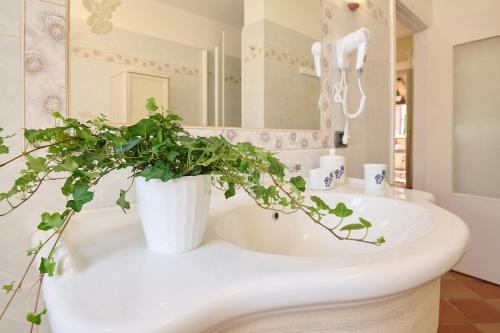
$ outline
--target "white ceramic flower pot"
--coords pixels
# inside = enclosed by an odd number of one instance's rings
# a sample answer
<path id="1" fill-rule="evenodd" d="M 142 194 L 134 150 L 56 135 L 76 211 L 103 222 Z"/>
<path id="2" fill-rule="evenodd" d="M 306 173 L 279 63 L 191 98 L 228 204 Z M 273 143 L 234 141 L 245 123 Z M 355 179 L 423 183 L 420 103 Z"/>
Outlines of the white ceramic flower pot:
<path id="1" fill-rule="evenodd" d="M 169 254 L 189 251 L 199 246 L 203 239 L 209 211 L 211 178 L 208 174 L 198 176 L 190 176 L 164 182 L 154 179 L 147 181 L 142 177 L 136 178 L 136 188 L 139 212 L 148 248 L 152 251 L 163 254 Z"/>

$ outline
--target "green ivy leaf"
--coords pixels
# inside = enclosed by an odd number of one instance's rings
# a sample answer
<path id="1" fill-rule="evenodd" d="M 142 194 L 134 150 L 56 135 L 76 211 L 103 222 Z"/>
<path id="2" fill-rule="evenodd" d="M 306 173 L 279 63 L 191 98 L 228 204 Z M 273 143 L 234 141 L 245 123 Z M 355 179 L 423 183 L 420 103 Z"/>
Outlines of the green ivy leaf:
<path id="1" fill-rule="evenodd" d="M 231 187 L 224 192 L 224 195 L 227 200 L 229 198 L 235 196 L 236 192 L 234 186 L 231 189 Z"/>
<path id="2" fill-rule="evenodd" d="M 126 213 L 126 209 L 130 209 L 130 202 L 126 200 L 126 195 L 127 191 L 121 190 L 120 191 L 119 199 L 116 202 L 117 205 L 121 207 L 124 213 Z"/>
<path id="3" fill-rule="evenodd" d="M 8 293 L 14 290 L 15 289 L 14 284 L 15 282 L 14 281 L 8 284 L 6 284 L 2 286 L 2 290 L 3 290 L 7 293 Z"/>
<path id="4" fill-rule="evenodd" d="M 278 194 L 278 190 L 277 192 L 276 186 L 271 186 L 267 188 L 267 195 L 272 198 L 276 197 Z"/>
<path id="5" fill-rule="evenodd" d="M 143 170 L 137 174 L 137 176 L 141 176 L 145 178 L 147 182 L 148 181 L 152 179 L 158 179 L 164 182 L 166 182 L 171 179 L 173 179 L 176 175 L 167 165 L 160 163 L 158 163 L 152 166 L 148 166 Z"/>
<path id="6" fill-rule="evenodd" d="M 71 177 L 67 178 L 62 188 L 61 189 L 62 193 L 66 196 L 69 196 L 73 191 L 74 187 L 73 180 L 75 180 Z"/>
<path id="7" fill-rule="evenodd" d="M 89 187 L 85 185 L 75 185 L 73 191 L 72 195 L 73 199 L 68 201 L 66 207 L 71 208 L 76 212 L 80 212 L 83 206 L 84 205 L 89 202 L 92 201 L 94 193 L 90 191 L 89 192 Z"/>
<path id="8" fill-rule="evenodd" d="M 305 190 L 306 183 L 302 176 L 298 176 L 296 177 L 292 177 L 290 180 L 290 184 L 294 186 L 298 191 L 302 192 L 306 191 Z"/>
<path id="9" fill-rule="evenodd" d="M 349 216 L 353 214 L 353 210 L 347 208 L 347 206 L 343 203 L 341 202 L 337 204 L 335 209 L 330 209 L 328 213 L 333 214 L 337 216 L 337 217 L 344 218 Z"/>
<path id="10" fill-rule="evenodd" d="M 46 159 L 42 157 L 35 158 L 32 156 L 28 154 L 27 156 L 26 154 L 28 169 L 39 172 L 44 170 Z"/>
<path id="11" fill-rule="evenodd" d="M 365 219 L 360 217 L 359 220 L 361 224 L 367 228 L 370 228 L 372 225 L 369 221 Z"/>
<path id="12" fill-rule="evenodd" d="M 268 159 L 269 164 L 270 163 L 269 167 L 269 171 L 273 174 L 280 176 L 284 176 L 284 171 L 285 167 L 282 162 L 278 159 L 271 155 L 270 155 Z M 304 185 L 305 187 L 305 182 Z"/>
<path id="13" fill-rule="evenodd" d="M 340 231 L 347 231 L 363 229 L 365 228 L 365 226 L 361 224 L 348 224 L 341 228 Z"/>
<path id="14" fill-rule="evenodd" d="M 152 98 L 148 98 L 146 102 L 146 109 L 151 112 L 153 112 L 157 111 L 159 107 L 158 107 L 156 103 L 155 98 L 151 97 Z"/>
<path id="15" fill-rule="evenodd" d="M 69 156 L 67 156 L 63 164 L 58 165 L 55 169 L 56 172 L 65 171 L 73 171 L 77 169 L 79 165 L 74 160 L 74 159 Z"/>
<path id="16" fill-rule="evenodd" d="M 62 119 L 64 118 L 60 112 L 52 112 L 52 116 L 57 119 Z"/>
<path id="17" fill-rule="evenodd" d="M 94 145 L 96 144 L 98 140 L 97 139 L 88 128 L 82 128 L 78 133 L 79 137 L 83 139 L 87 145 Z"/>
<path id="18" fill-rule="evenodd" d="M 379 245 L 380 245 L 386 242 L 385 238 L 382 236 L 380 237 L 376 240 Z"/>
<path id="19" fill-rule="evenodd" d="M 41 260 L 39 268 L 40 273 L 44 273 L 48 274 L 49 277 L 52 277 L 54 273 L 56 267 L 56 263 L 52 257 L 46 258 L 42 257 Z"/>
<path id="20" fill-rule="evenodd" d="M 134 125 L 133 125 L 128 128 L 130 135 L 134 136 L 147 137 L 152 131 L 154 127 L 154 124 L 152 120 L 148 119 L 143 119 Z"/>
<path id="21" fill-rule="evenodd" d="M 143 140 L 141 137 L 134 137 L 127 141 L 125 145 L 121 145 L 116 147 L 116 152 L 119 153 L 123 154 L 129 151 L 137 145 Z"/>
<path id="22" fill-rule="evenodd" d="M 40 241 L 38 245 L 34 247 L 30 248 L 27 249 L 27 256 L 32 256 L 30 255 L 36 254 L 40 251 L 43 246 L 43 243 Z"/>
<path id="23" fill-rule="evenodd" d="M 316 196 L 310 196 L 311 200 L 316 204 L 319 209 L 326 210 L 330 210 L 330 208 L 320 197 Z"/>
<path id="24" fill-rule="evenodd" d="M 50 214 L 46 212 L 41 215 L 42 222 L 36 227 L 40 230 L 46 231 L 51 229 L 55 229 L 57 230 L 62 226 L 64 222 L 62 218 L 60 213 L 55 212 L 57 213 Z"/>
<path id="25" fill-rule="evenodd" d="M 0 154 L 5 154 L 9 153 L 9 149 L 8 147 L 4 145 L 0 145 Z"/>
<path id="26" fill-rule="evenodd" d="M 42 321 L 41 318 L 42 316 L 46 314 L 46 310 L 45 308 L 42 312 L 38 313 L 28 312 L 26 317 L 27 321 L 35 325 L 40 325 Z"/>

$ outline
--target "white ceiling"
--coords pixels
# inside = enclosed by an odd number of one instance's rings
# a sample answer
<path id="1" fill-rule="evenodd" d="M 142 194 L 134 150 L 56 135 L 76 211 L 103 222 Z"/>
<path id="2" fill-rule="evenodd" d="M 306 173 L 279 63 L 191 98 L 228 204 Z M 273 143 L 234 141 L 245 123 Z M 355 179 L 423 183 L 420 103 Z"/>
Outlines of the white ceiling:
<path id="1" fill-rule="evenodd" d="M 396 35 L 397 39 L 409 36 L 413 34 L 413 33 L 407 25 L 402 20 L 397 17 L 396 18 Z"/>
<path id="2" fill-rule="evenodd" d="M 193 13 L 194 14 L 227 24 L 239 27 L 242 27 L 244 23 L 244 0 L 155 0 L 157 1 L 170 6 Z"/>

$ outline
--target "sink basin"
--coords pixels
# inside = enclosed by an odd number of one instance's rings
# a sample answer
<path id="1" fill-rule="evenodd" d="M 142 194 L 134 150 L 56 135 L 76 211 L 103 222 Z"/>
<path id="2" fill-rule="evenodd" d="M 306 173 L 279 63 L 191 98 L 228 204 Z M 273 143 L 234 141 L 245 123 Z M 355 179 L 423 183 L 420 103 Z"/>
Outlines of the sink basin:
<path id="1" fill-rule="evenodd" d="M 372 222 L 367 239 L 374 240 L 381 236 L 385 237 L 386 243 L 380 246 L 376 246 L 364 243 L 349 241 L 338 241 L 322 227 L 314 223 L 302 212 L 294 214 L 286 214 L 260 209 L 251 203 L 234 205 L 223 213 L 212 217 L 217 234 L 223 239 L 235 245 L 249 250 L 279 255 L 316 257 L 326 257 L 348 255 L 384 251 L 412 241 L 431 231 L 433 223 L 426 209 L 418 205 L 400 200 L 359 195 L 339 194 L 329 192 L 320 194 L 324 201 L 333 208 L 339 202 L 343 202 L 355 212 L 343 221 L 342 225 L 357 223 L 360 216 Z M 334 216 L 327 216 L 322 220 L 325 224 L 331 227 L 336 225 L 340 220 Z M 363 237 L 365 230 L 358 230 L 351 233 L 352 237 Z M 344 236 L 348 234 L 345 231 L 339 233 Z"/>

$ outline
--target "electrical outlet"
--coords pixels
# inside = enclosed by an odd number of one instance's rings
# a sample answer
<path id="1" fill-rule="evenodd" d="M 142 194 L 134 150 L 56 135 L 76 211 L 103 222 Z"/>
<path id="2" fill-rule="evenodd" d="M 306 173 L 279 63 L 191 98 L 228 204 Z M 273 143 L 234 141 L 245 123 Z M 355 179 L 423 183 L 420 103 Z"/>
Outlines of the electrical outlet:
<path id="1" fill-rule="evenodd" d="M 342 140 L 344 133 L 343 131 L 335 131 L 334 134 L 334 144 L 335 148 L 344 148 L 348 146 L 347 144 L 343 144 Z"/>

